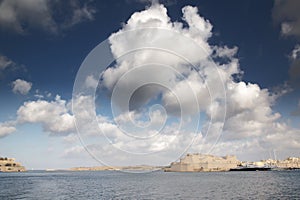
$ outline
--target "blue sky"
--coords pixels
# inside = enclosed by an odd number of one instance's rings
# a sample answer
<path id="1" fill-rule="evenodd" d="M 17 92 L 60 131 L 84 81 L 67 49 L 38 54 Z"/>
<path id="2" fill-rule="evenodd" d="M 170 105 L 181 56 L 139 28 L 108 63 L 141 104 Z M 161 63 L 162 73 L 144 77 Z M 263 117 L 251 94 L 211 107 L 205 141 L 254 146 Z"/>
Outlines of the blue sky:
<path id="1" fill-rule="evenodd" d="M 177 1 L 168 0 L 155 2 L 141 0 L 111 1 L 84 1 L 70 0 L 62 2 L 45 0 L 31 1 L 4 0 L 0 4 L 0 137 L 0 156 L 14 157 L 21 161 L 29 168 L 62 168 L 83 165 L 100 165 L 83 148 L 77 137 L 77 132 L 72 123 L 76 115 L 72 111 L 72 96 L 74 83 L 82 62 L 95 47 L 105 40 L 117 48 L 111 49 L 112 57 L 122 56 L 118 49 L 132 49 L 131 44 L 143 45 L 143 39 L 147 44 L 147 38 L 124 39 L 122 35 L 127 30 L 148 26 L 153 18 L 159 22 L 150 25 L 159 28 L 165 26 L 177 31 L 195 41 L 202 48 L 206 49 L 217 64 L 228 76 L 225 81 L 225 92 L 228 97 L 227 111 L 220 141 L 211 153 L 218 154 L 237 154 L 239 159 L 265 159 L 275 150 L 279 156 L 299 156 L 300 134 L 299 118 L 300 112 L 299 73 L 300 63 L 299 31 L 300 15 L 294 8 L 300 8 L 298 2 L 290 0 L 242 1 L 233 0 L 225 1 L 195 1 L 191 0 Z M 130 117 L 139 119 L 142 125 L 145 121 L 144 113 L 150 105 L 161 102 L 170 117 L 160 138 L 149 146 L 133 142 L 129 148 L 122 146 L 127 143 L 127 139 L 122 140 L 117 129 L 118 120 L 125 120 L 120 116 L 112 116 L 110 110 L 111 103 L 109 98 L 115 86 L 113 82 L 120 78 L 119 73 L 126 73 L 122 67 L 125 61 L 119 60 L 114 65 L 115 71 L 106 70 L 102 75 L 103 82 L 97 83 L 98 87 L 96 106 L 103 110 L 96 113 L 99 125 L 117 147 L 133 152 L 141 152 L 139 148 L 163 150 L 165 141 L 170 141 L 168 130 L 175 125 L 178 119 L 176 103 L 174 104 L 172 95 L 162 88 L 142 88 L 136 95 L 133 102 L 142 107 L 130 111 Z M 188 119 L 201 114 L 200 127 L 197 133 L 202 132 L 202 139 L 197 138 L 196 143 L 189 151 L 205 153 L 217 140 L 214 134 L 218 128 L 218 116 L 210 112 L 215 104 L 223 101 L 216 98 L 209 103 L 197 105 L 201 112 L 190 113 L 190 108 L 186 106 L 186 112 L 190 114 L 184 117 L 186 127 L 182 132 L 189 132 L 191 128 Z M 82 138 L 87 145 L 93 146 L 93 140 L 99 139 L 101 148 L 86 147 L 99 160 L 106 164 L 119 165 L 131 163 L 135 156 L 108 154 L 114 151 L 105 148 L 99 135 L 94 138 L 88 134 Z M 161 164 L 163 159 L 169 161 L 176 160 L 187 146 L 185 139 L 195 133 L 175 134 L 174 146 L 180 146 L 179 149 L 167 149 L 165 154 L 158 154 L 154 164 Z M 177 50 L 187 57 L 199 54 L 199 60 L 194 60 L 197 66 L 204 62 L 200 57 L 201 52 L 189 51 L 192 47 L 174 43 L 180 50 L 186 47 L 186 51 Z M 153 56 L 150 60 L 179 67 L 181 62 L 175 63 L 163 60 L 155 54 L 144 52 L 140 56 Z M 190 70 L 187 77 L 194 91 L 198 94 L 201 81 L 192 79 L 192 73 Z M 169 71 L 150 67 L 153 73 L 150 77 L 157 80 Z M 203 139 L 209 117 L 216 119 L 211 124 L 212 138 Z M 160 119 L 164 109 L 159 107 L 153 113 L 153 120 Z M 130 83 L 137 83 L 137 77 L 143 79 L 142 74 L 138 73 L 128 77 Z M 128 62 L 132 64 L 143 64 L 139 57 L 135 61 L 129 55 Z M 175 83 L 169 89 L 182 94 Z M 190 97 L 186 94 L 178 101 L 189 102 Z M 212 74 L 207 73 L 207 82 L 213 84 Z M 173 49 L 166 39 L 166 44 L 162 43 L 162 47 Z M 113 38 L 112 34 L 119 31 L 119 40 Z M 126 93 L 127 89 L 124 85 L 120 85 L 120 91 Z M 183 27 L 176 29 L 175 22 L 181 23 Z M 222 113 L 222 106 L 218 107 L 216 113 Z M 238 62 L 236 70 L 229 67 Z M 156 37 L 164 37 L 163 30 Z M 83 132 L 90 132 L 81 124 Z M 91 76 L 91 83 L 98 77 Z M 145 134 L 152 130 L 145 129 Z M 164 21 L 168 16 L 170 21 Z M 211 84 L 211 88 L 218 87 Z M 240 127 L 235 124 L 241 122 Z M 245 116 L 254 116 L 246 119 Z M 202 31 L 201 22 L 204 27 Z"/>

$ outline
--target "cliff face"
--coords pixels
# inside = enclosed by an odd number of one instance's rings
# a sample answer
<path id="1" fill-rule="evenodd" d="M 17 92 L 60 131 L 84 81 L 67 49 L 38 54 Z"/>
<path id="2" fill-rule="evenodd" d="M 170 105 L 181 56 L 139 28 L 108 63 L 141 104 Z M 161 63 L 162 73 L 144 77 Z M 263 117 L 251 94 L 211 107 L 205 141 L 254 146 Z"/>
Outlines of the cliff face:
<path id="1" fill-rule="evenodd" d="M 173 162 L 169 168 L 165 168 L 165 171 L 176 172 L 191 172 L 210 171 L 228 171 L 232 168 L 236 168 L 240 163 L 235 156 L 228 156 L 220 157 L 211 155 L 193 154 L 188 154 L 178 162 Z"/>
<path id="2" fill-rule="evenodd" d="M 15 159 L 11 158 L 0 158 L 0 172 L 21 172 L 26 171 L 25 167 L 21 165 L 21 163 L 16 162 Z"/>

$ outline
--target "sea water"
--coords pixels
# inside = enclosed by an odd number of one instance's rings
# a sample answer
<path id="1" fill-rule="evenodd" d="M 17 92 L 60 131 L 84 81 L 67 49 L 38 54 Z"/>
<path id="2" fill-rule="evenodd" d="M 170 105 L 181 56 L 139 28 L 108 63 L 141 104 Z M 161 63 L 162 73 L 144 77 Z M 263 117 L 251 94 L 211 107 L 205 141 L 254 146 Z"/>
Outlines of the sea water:
<path id="1" fill-rule="evenodd" d="M 73 199 L 166 199 L 300 199 L 300 170 L 293 171 L 262 171 L 240 172 L 211 172 L 189 173 L 162 172 L 162 171 L 147 173 L 128 173 L 113 171 L 88 171 L 82 172 L 58 171 L 54 172 L 36 171 L 31 171 L 23 173 L 0 173 L 0 200 L 11 199 Z"/>

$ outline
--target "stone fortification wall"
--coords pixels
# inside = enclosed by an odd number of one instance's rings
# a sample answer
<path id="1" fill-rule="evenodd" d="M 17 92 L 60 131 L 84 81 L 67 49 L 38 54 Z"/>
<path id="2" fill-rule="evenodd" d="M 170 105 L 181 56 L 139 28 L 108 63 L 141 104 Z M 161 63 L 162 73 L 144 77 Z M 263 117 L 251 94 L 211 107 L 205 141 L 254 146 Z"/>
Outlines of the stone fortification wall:
<path id="1" fill-rule="evenodd" d="M 171 163 L 171 166 L 164 171 L 185 172 L 190 172 L 209 171 L 227 171 L 232 168 L 236 168 L 240 163 L 235 156 L 228 156 L 220 157 L 211 155 L 195 154 L 188 154 L 183 158 L 179 160 L 181 161 Z"/>

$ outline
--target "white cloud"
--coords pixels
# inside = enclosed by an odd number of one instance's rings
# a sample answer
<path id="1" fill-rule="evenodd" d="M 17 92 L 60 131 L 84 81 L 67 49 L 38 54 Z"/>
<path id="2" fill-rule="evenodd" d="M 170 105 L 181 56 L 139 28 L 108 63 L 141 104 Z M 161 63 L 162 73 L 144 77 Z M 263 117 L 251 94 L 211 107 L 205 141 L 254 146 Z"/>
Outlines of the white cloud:
<path id="1" fill-rule="evenodd" d="M 154 110 L 149 113 L 148 120 L 143 120 L 141 114 L 134 111 L 129 112 L 127 113 L 123 113 L 123 114 L 116 117 L 115 120 L 117 122 L 120 124 L 124 123 L 125 124 L 132 122 L 134 122 L 137 126 L 144 127 L 151 126 L 151 124 L 153 125 L 160 124 L 164 124 L 166 119 L 165 118 L 163 111 L 159 110 Z"/>
<path id="2" fill-rule="evenodd" d="M 284 84 L 280 84 L 276 86 L 271 89 L 272 93 L 272 96 L 276 99 L 277 99 L 288 93 L 292 92 L 293 90 L 293 89 L 289 83 L 287 82 L 282 83 Z"/>
<path id="3" fill-rule="evenodd" d="M 93 20 L 93 16 L 95 12 L 95 9 L 89 6 L 87 2 L 81 5 L 79 1 L 75 0 L 70 0 L 62 2 L 58 1 L 42 0 L 28 0 L 24 1 L 12 0 L 4 0 L 0 2 L 0 28 L 13 30 L 19 33 L 23 33 L 30 29 L 41 29 L 55 33 L 61 30 L 72 26 L 81 22 L 85 20 Z M 63 13 L 65 16 L 63 20 L 59 19 L 59 16 Z"/>
<path id="4" fill-rule="evenodd" d="M 294 49 L 293 49 L 291 54 L 291 58 L 295 60 L 298 59 L 300 59 L 300 45 L 298 45 L 300 44 L 296 45 Z"/>
<path id="5" fill-rule="evenodd" d="M 227 101 L 225 122 L 223 130 L 223 134 L 222 138 L 226 141 L 251 139 L 253 137 L 259 137 L 270 134 L 269 130 L 273 123 L 277 121 L 281 116 L 279 113 L 273 112 L 272 107 L 274 103 L 276 97 L 270 94 L 267 89 L 262 89 L 256 84 L 247 83 L 241 82 L 232 82 L 227 84 Z M 212 116 L 218 121 L 222 121 L 222 114 L 220 117 L 220 113 L 224 112 L 225 107 L 220 106 L 216 103 L 211 105 L 208 112 L 208 116 Z"/>
<path id="6" fill-rule="evenodd" d="M 89 75 L 89 77 L 88 75 L 85 81 L 85 84 L 87 88 L 97 88 L 98 84 L 98 82 L 94 77 L 93 75 Z"/>
<path id="7" fill-rule="evenodd" d="M 30 101 L 26 102 L 18 109 L 17 114 L 17 119 L 18 123 L 41 123 L 45 131 L 55 134 L 64 133 L 69 133 L 75 131 L 74 122 L 74 118 L 69 112 L 66 101 L 61 99 L 60 96 L 56 96 L 55 100 L 49 102 L 44 100 Z"/>
<path id="8" fill-rule="evenodd" d="M 24 95 L 28 94 L 31 89 L 32 85 L 32 83 L 30 82 L 25 81 L 25 80 L 18 79 L 12 82 L 12 90 L 14 93 L 18 93 Z"/>
<path id="9" fill-rule="evenodd" d="M 266 143 L 264 145 L 268 147 L 273 147 L 271 148 L 277 149 L 283 152 L 287 152 L 295 150 L 299 150 L 300 146 L 300 130 L 294 129 L 290 127 L 283 123 L 274 123 L 270 130 L 270 131 L 274 131 L 273 133 L 265 136 L 262 140 L 262 142 Z"/>
<path id="10" fill-rule="evenodd" d="M 142 48 L 146 46 L 151 46 L 176 52 L 186 58 L 192 63 L 198 63 L 207 59 L 208 54 L 213 51 L 206 41 L 211 35 L 212 25 L 206 20 L 201 17 L 197 14 L 197 8 L 189 6 L 182 8 L 183 18 L 189 26 L 185 28 L 182 22 L 171 22 L 166 9 L 163 5 L 154 4 L 149 9 L 139 12 L 133 14 L 121 30 L 111 35 L 109 39 L 111 44 L 112 53 L 117 58 L 129 51 L 133 49 Z M 176 55 L 161 51 L 142 50 L 137 52 L 133 55 L 128 55 L 123 59 L 117 60 L 117 66 L 113 68 L 109 68 L 104 72 L 102 85 L 110 90 L 114 87 L 118 80 L 122 77 L 124 81 L 118 81 L 119 90 L 127 94 L 130 87 L 136 86 L 140 81 L 135 77 L 140 77 L 141 80 L 145 79 L 154 81 L 152 83 L 160 83 L 163 85 L 172 85 L 181 88 L 175 96 L 167 93 L 163 95 L 165 99 L 175 98 L 177 97 L 181 99 L 190 100 L 186 104 L 186 110 L 196 110 L 190 107 L 194 104 L 193 99 L 185 98 L 180 92 L 188 93 L 190 90 L 189 83 L 197 83 L 202 85 L 202 93 L 207 94 L 205 84 L 198 81 L 190 81 L 190 79 L 196 79 L 197 75 L 182 65 L 187 63 L 181 58 Z M 144 102 L 140 104 L 147 103 L 150 98 L 161 93 L 163 89 L 158 87 L 145 87 L 141 95 L 136 95 L 144 97 L 134 101 L 137 105 L 139 100 Z M 166 69 L 160 66 L 149 68 L 149 71 L 142 69 L 137 69 L 137 66 L 146 63 L 160 63 L 160 64 L 174 67 L 174 70 L 170 69 Z M 140 29 L 136 33 L 130 34 L 122 34 L 125 32 L 137 28 L 146 28 L 149 27 L 154 27 L 166 29 L 165 31 L 161 31 L 145 29 Z M 186 81 L 182 81 L 177 83 L 178 73 L 186 73 L 188 77 Z M 170 99 L 168 102 L 169 108 L 176 104 L 177 100 L 173 99 L 172 104 Z M 188 41 L 187 37 L 193 39 L 196 44 Z M 124 78 L 129 71 L 131 72 L 125 80 Z M 199 46 L 201 46 L 203 52 L 199 52 Z M 189 42 L 190 46 L 186 46 L 187 42 Z M 178 37 L 179 34 L 185 37 Z M 172 30 L 170 33 L 167 30 Z"/>
<path id="11" fill-rule="evenodd" d="M 63 137 L 63 141 L 68 144 L 73 144 L 79 142 L 79 140 L 78 135 L 74 134 L 70 134 L 68 135 Z"/>
<path id="12" fill-rule="evenodd" d="M 290 55 L 291 64 L 289 69 L 289 73 L 290 79 L 291 84 L 299 87 L 300 83 L 300 45 L 296 45 L 292 51 Z"/>
<path id="13" fill-rule="evenodd" d="M 84 5 L 80 6 L 80 3 L 77 1 L 72 0 L 71 2 L 70 0 L 71 9 L 72 7 L 73 14 L 71 17 L 70 21 L 65 22 L 65 26 L 67 27 L 75 25 L 82 22 L 82 21 L 89 20 L 89 21 L 94 20 L 94 15 L 96 12 L 96 10 L 95 9 L 91 7 L 86 3 Z"/>
<path id="14" fill-rule="evenodd" d="M 4 137 L 16 131 L 16 128 L 12 125 L 9 123 L 0 123 L 0 138 Z"/>
<path id="15" fill-rule="evenodd" d="M 75 125 L 75 120 L 74 116 L 71 111 L 71 101 L 67 101 L 62 99 L 58 94 L 54 100 L 45 100 L 42 97 L 36 100 L 27 101 L 17 109 L 17 118 L 15 121 L 2 123 L 1 126 L 1 134 L 5 135 L 14 131 L 16 126 L 21 125 L 25 123 L 40 124 L 42 125 L 44 131 L 49 133 L 53 135 L 59 135 L 63 136 L 65 141 L 70 143 L 75 141 L 74 133 L 77 133 Z M 78 125 L 84 125 L 84 135 L 96 135 L 100 130 L 96 130 L 90 129 L 88 122 L 95 119 L 91 119 L 90 113 L 94 111 L 92 105 L 93 97 L 88 97 L 81 96 L 78 98 L 73 100 L 73 104 L 81 104 L 80 114 L 76 116 L 80 119 L 77 122 Z M 109 123 L 108 119 L 99 115 L 96 122 L 103 123 Z"/>
<path id="16" fill-rule="evenodd" d="M 188 23 L 189 27 L 189 31 L 188 35 L 197 41 L 198 39 L 206 41 L 207 39 L 211 37 L 212 34 L 211 29 L 212 31 L 212 26 L 209 22 L 209 21 L 204 19 L 203 17 L 199 16 L 198 12 L 198 8 L 196 7 L 189 6 L 185 6 L 182 10 L 183 15 L 183 19 Z"/>
<path id="17" fill-rule="evenodd" d="M 89 156 L 87 152 L 84 147 L 80 145 L 78 145 L 65 149 L 63 153 L 62 152 L 62 157 L 65 158 L 74 158 L 78 159 L 81 158 L 79 159 L 89 158 Z M 86 162 L 81 162 L 84 163 Z"/>
<path id="18" fill-rule="evenodd" d="M 187 27 L 179 22 L 171 22 L 167 14 L 166 8 L 161 5 L 155 4 L 148 9 L 144 11 L 134 13 L 127 22 L 122 29 L 110 36 L 111 48 L 115 58 L 117 58 L 133 49 L 142 48 L 146 46 L 153 46 L 158 48 L 170 50 L 179 54 L 197 66 L 202 65 L 199 72 L 201 76 L 190 68 L 186 67 L 184 61 L 175 55 L 160 51 L 140 51 L 123 59 L 117 60 L 117 65 L 113 68 L 108 68 L 103 74 L 103 80 L 102 84 L 108 89 L 116 88 L 126 94 L 130 93 L 130 88 L 139 84 L 140 80 L 150 80 L 156 83 L 171 86 L 167 89 L 157 88 L 153 86 L 145 87 L 143 91 L 140 95 L 133 95 L 134 103 L 140 105 L 145 104 L 154 96 L 162 93 L 163 102 L 168 112 L 175 114 L 179 112 L 179 102 L 186 114 L 198 112 L 195 108 L 195 96 L 197 97 L 200 109 L 205 110 L 211 102 L 223 95 L 223 86 L 220 82 L 220 76 L 225 81 L 232 81 L 232 75 L 240 72 L 238 65 L 238 60 L 233 58 L 237 51 L 237 46 L 231 49 L 227 47 L 211 47 L 207 42 L 208 38 L 212 36 L 212 26 L 208 21 L 198 15 L 198 9 L 195 7 L 187 6 L 182 9 L 183 16 L 183 20 L 187 23 Z M 216 71 L 214 64 L 207 59 L 215 50 L 217 56 L 222 57 L 227 57 L 231 60 L 227 63 L 219 66 L 219 72 Z M 137 66 L 146 63 L 159 63 L 163 65 L 172 66 L 174 70 L 166 69 L 159 67 L 152 66 L 149 70 L 137 69 Z M 173 31 L 173 32 L 160 32 L 155 30 L 143 29 L 139 29 L 136 34 L 122 34 L 129 30 L 144 27 L 153 27 L 162 28 Z M 182 80 L 178 79 L 178 73 L 185 74 Z M 196 46 L 191 42 L 183 38 L 189 38 L 199 46 Z M 180 37 L 173 33 L 176 32 L 185 37 Z M 202 52 L 198 50 L 200 45 Z M 123 100 L 121 96 L 117 99 Z M 144 97 L 136 100 L 140 96 Z M 205 81 L 202 77 L 206 77 Z M 211 86 L 208 89 L 207 85 Z"/>
<path id="19" fill-rule="evenodd" d="M 214 49 L 215 51 L 215 55 L 213 56 L 220 57 L 224 57 L 222 58 L 226 57 L 232 59 L 233 59 L 236 54 L 238 50 L 238 48 L 236 47 L 230 48 L 226 46 L 222 47 L 215 46 Z"/>
<path id="20" fill-rule="evenodd" d="M 203 137 L 201 142 L 198 146 L 208 149 L 212 146 L 218 137 L 218 132 L 223 129 L 222 139 L 216 147 L 216 152 L 229 152 L 230 145 L 235 145 L 235 151 L 243 147 L 244 155 L 254 153 L 256 148 L 262 151 L 271 147 L 280 147 L 282 151 L 289 146 L 283 145 L 278 145 L 279 140 L 268 140 L 268 138 L 289 136 L 288 140 L 297 144 L 300 139 L 296 136 L 297 130 L 278 122 L 282 115 L 273 111 L 272 106 L 280 95 L 272 93 L 256 84 L 234 80 L 233 75 L 242 73 L 239 67 L 239 60 L 235 58 L 238 48 L 211 46 L 207 41 L 212 35 L 212 26 L 209 21 L 198 15 L 196 7 L 187 6 L 182 9 L 183 19 L 188 25 L 184 25 L 180 22 L 172 22 L 168 16 L 166 7 L 156 4 L 143 11 L 134 13 L 119 31 L 112 34 L 109 38 L 113 55 L 117 58 L 125 54 L 126 56 L 116 61 L 116 65 L 112 68 L 108 68 L 103 74 L 103 80 L 101 84 L 109 90 L 121 92 L 115 103 L 120 106 L 122 111 L 123 101 L 127 94 L 131 94 L 131 89 L 140 84 L 142 80 L 150 80 L 167 85 L 166 80 L 172 83 L 168 89 L 155 88 L 151 86 L 144 87 L 130 97 L 137 100 L 129 100 L 142 107 L 148 104 L 151 98 L 156 98 L 161 95 L 162 104 L 171 115 L 183 108 L 187 115 L 198 113 L 197 106 L 206 114 L 207 118 L 202 125 L 202 131 Z M 148 145 L 141 142 L 136 144 L 134 140 L 128 143 L 127 140 L 121 141 L 121 134 L 113 124 L 109 124 L 114 131 L 114 141 L 117 146 L 126 148 L 126 144 L 133 144 L 127 147 L 133 151 L 140 149 L 159 149 L 158 145 L 164 148 L 163 142 L 159 142 L 161 138 L 156 138 L 158 143 L 153 139 Z M 153 46 L 174 51 L 188 59 L 198 67 L 199 74 L 187 67 L 178 57 L 162 52 L 141 50 L 131 55 L 126 54 L 129 50 L 140 49 L 148 46 Z M 182 41 L 174 35 L 146 29 L 144 27 L 156 27 L 174 31 L 193 40 L 198 45 L 202 47 L 206 53 L 197 51 L 187 42 Z M 180 79 L 175 71 L 169 71 L 161 67 L 152 66 L 148 68 L 142 68 L 134 67 L 146 63 L 161 63 L 172 67 L 178 72 L 185 75 L 185 79 Z M 127 121 L 131 121 L 142 111 L 131 105 L 132 110 L 127 115 Z M 171 135 L 179 140 L 176 147 L 183 148 L 186 144 L 183 134 Z M 221 58 L 216 64 L 209 61 L 209 56 L 226 58 L 224 62 Z M 136 34 L 122 34 L 137 28 Z M 226 103 L 223 95 L 222 90 L 226 90 Z M 199 103 L 193 101 L 194 93 Z M 224 84 L 220 84 L 220 76 Z M 218 67 L 217 73 L 213 67 Z M 222 122 L 225 118 L 224 128 Z"/>

